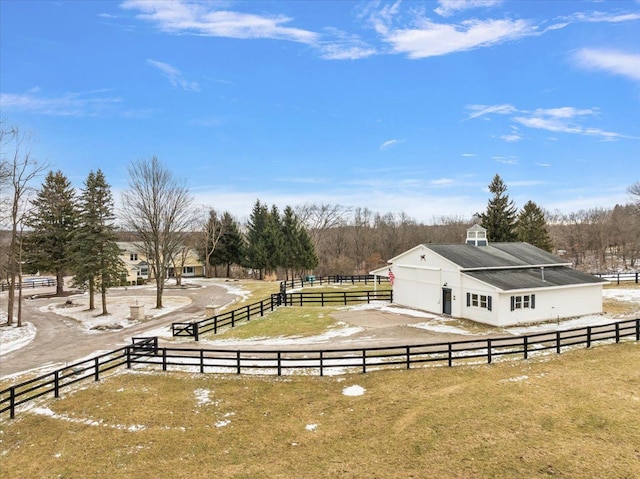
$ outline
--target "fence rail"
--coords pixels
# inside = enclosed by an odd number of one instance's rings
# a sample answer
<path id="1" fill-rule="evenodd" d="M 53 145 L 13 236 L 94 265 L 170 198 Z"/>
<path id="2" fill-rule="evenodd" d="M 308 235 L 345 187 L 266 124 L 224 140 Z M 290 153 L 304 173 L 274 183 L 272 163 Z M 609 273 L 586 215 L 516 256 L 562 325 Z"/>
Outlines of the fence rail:
<path id="1" fill-rule="evenodd" d="M 629 272 L 627 273 L 594 273 L 594 275 L 611 282 L 616 282 L 616 284 L 620 284 L 620 282 L 633 281 L 638 285 L 640 277 L 640 272 Z"/>
<path id="2" fill-rule="evenodd" d="M 323 306 L 329 304 L 340 304 L 344 305 L 364 302 L 369 303 L 372 301 L 388 301 L 392 302 L 393 293 L 390 289 L 383 291 L 369 291 L 315 292 L 302 292 L 286 293 L 281 296 L 285 306 L 291 306 L 318 305 Z"/>
<path id="3" fill-rule="evenodd" d="M 20 288 L 23 290 L 28 289 L 33 289 L 41 287 L 56 287 L 56 280 L 49 278 L 43 278 L 41 279 L 35 279 L 31 281 L 23 281 L 20 283 L 16 283 L 16 291 Z M 9 284 L 5 283 L 0 283 L 0 292 L 9 291 Z"/>
<path id="4" fill-rule="evenodd" d="M 331 370 L 342 372 L 360 371 L 364 373 L 374 370 L 399 367 L 407 369 L 421 365 L 436 363 L 444 363 L 449 366 L 482 360 L 490 364 L 497 358 L 504 356 L 519 356 L 526 359 L 535 354 L 551 349 L 559 355 L 564 348 L 583 345 L 588 348 L 597 342 L 610 341 L 620 342 L 624 337 L 640 342 L 640 318 L 601 325 L 583 327 L 560 331 L 539 333 L 517 337 L 504 337 L 429 344 L 377 347 L 369 348 L 286 350 L 235 350 L 158 347 L 157 338 L 134 338 L 132 345 L 79 362 L 0 391 L 0 415 L 8 412 L 11 418 L 15 417 L 16 407 L 52 392 L 58 398 L 60 390 L 82 380 L 99 380 L 101 375 L 107 371 L 125 365 L 130 368 L 137 364 L 158 367 L 165 371 L 172 367 L 176 369 L 195 368 L 201 373 L 210 372 L 275 374 L 279 376 L 287 371 L 304 370 L 308 372 L 316 371 L 321 377 Z"/>
<path id="5" fill-rule="evenodd" d="M 307 276 L 299 278 L 294 278 L 280 282 L 280 286 L 281 292 L 286 292 L 287 289 L 295 289 L 307 286 L 330 284 L 341 284 L 339 285 L 360 283 L 369 284 L 381 284 L 389 282 L 387 277 L 368 275 L 335 275 L 331 276 L 319 277 L 311 276 Z"/>

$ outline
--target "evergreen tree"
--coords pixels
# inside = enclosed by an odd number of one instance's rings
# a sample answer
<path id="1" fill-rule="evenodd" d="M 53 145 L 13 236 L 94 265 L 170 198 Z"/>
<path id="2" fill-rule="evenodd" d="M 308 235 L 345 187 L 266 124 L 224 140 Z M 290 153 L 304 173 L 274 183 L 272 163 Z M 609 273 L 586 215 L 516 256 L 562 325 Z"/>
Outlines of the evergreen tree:
<path id="1" fill-rule="evenodd" d="M 487 229 L 488 240 L 496 242 L 512 242 L 517 240 L 516 227 L 516 216 L 517 210 L 513 201 L 510 200 L 506 192 L 507 188 L 497 173 L 489 186 L 489 191 L 493 193 L 493 197 L 489 199 L 487 209 L 484 213 L 480 213 L 481 226 Z"/>
<path id="2" fill-rule="evenodd" d="M 516 228 L 518 240 L 531 244 L 547 251 L 551 252 L 553 247 L 552 242 L 546 227 L 546 221 L 544 213 L 534 202 L 528 201 L 520 212 L 517 221 Z"/>
<path id="3" fill-rule="evenodd" d="M 230 277 L 230 268 L 232 264 L 243 264 L 245 260 L 245 240 L 240 230 L 239 226 L 230 213 L 225 212 L 222 217 L 220 226 L 222 230 L 216 248 L 211 257 L 211 264 L 215 266 L 225 265 L 226 269 L 226 277 Z"/>
<path id="4" fill-rule="evenodd" d="M 263 279 L 263 273 L 268 261 L 268 255 L 265 231 L 267 227 L 268 215 L 268 210 L 266 206 L 262 204 L 257 200 L 252 210 L 249 221 L 247 225 L 247 266 L 259 270 L 259 279 Z"/>
<path id="5" fill-rule="evenodd" d="M 66 272 L 71 270 L 72 265 L 70 251 L 73 231 L 77 222 L 78 213 L 75 204 L 75 191 L 66 177 L 61 171 L 54 172 L 50 171 L 32 203 L 32 210 L 28 216 L 25 223 L 31 230 L 25 241 L 26 260 L 31 270 L 36 271 L 51 272 L 55 274 L 57 282 L 56 294 L 61 296 L 64 292 L 64 276 Z"/>
<path id="6" fill-rule="evenodd" d="M 290 270 L 293 278 L 295 275 L 295 271 L 298 270 L 301 276 L 305 270 L 309 270 L 315 268 L 319 262 L 309 234 L 306 229 L 300 222 L 291 207 L 287 206 L 284 211 L 282 222 L 282 232 L 284 244 L 284 260 L 283 265 L 287 270 L 287 280 L 288 278 L 288 271 Z"/>
<path id="7" fill-rule="evenodd" d="M 89 290 L 89 310 L 95 309 L 94 294 L 96 286 L 100 288 L 102 303 L 102 315 L 108 314 L 106 300 L 106 288 L 117 282 L 121 273 L 125 267 L 120 258 L 120 250 L 116 242 L 117 238 L 114 225 L 113 200 L 110 188 L 101 170 L 90 172 L 85 182 L 85 188 L 81 191 L 80 201 L 79 224 L 73 236 L 73 243 L 72 250 L 76 284 L 82 284 L 87 283 Z"/>
<path id="8" fill-rule="evenodd" d="M 267 259 L 265 268 L 268 273 L 272 273 L 277 271 L 277 268 L 283 266 L 284 262 L 284 241 L 282 233 L 282 229 L 280 215 L 277 207 L 273 205 L 270 212 L 268 213 L 264 233 L 264 238 L 266 247 Z"/>

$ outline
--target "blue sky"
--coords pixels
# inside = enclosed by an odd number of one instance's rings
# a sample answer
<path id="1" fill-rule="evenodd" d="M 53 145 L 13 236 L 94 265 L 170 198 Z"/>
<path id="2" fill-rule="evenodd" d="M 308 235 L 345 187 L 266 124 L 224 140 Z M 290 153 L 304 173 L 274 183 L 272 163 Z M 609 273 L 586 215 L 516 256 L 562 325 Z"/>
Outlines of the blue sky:
<path id="1" fill-rule="evenodd" d="M 501 175 L 518 207 L 531 199 L 547 210 L 566 212 L 630 202 L 626 188 L 640 178 L 640 1 L 453 0 L 449 1 L 106 1 L 0 1 L 0 117 L 36 134 L 35 155 L 66 174 L 78 188 L 91 170 L 102 169 L 116 194 L 127 187 L 129 162 L 157 156 L 176 176 L 184 180 L 198 203 L 245 218 L 256 200 L 281 207 L 310 203 L 369 208 L 379 213 L 402 212 L 424 223 L 444 215 L 468 217 L 487 206 L 487 186 L 496 173 Z"/>

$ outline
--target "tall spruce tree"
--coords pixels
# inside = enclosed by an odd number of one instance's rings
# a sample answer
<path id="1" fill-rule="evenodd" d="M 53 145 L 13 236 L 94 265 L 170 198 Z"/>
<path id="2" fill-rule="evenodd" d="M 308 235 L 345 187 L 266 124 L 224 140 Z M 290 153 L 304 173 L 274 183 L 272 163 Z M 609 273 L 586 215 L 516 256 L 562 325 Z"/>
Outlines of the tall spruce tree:
<path id="1" fill-rule="evenodd" d="M 269 214 L 268 212 L 264 233 L 267 256 L 267 261 L 265 267 L 266 270 L 269 274 L 277 272 L 277 268 L 283 266 L 284 260 L 284 241 L 282 233 L 281 219 L 278 208 L 273 204 Z"/>
<path id="2" fill-rule="evenodd" d="M 553 245 L 546 226 L 546 221 L 544 213 L 533 201 L 528 201 L 518 215 L 516 227 L 517 236 L 518 240 L 528 243 L 550 252 L 552 251 Z"/>
<path id="3" fill-rule="evenodd" d="M 268 262 L 268 254 L 265 229 L 266 231 L 269 213 L 266 205 L 261 204 L 259 200 L 257 200 L 252 210 L 247 226 L 247 267 L 259 270 L 259 279 L 263 279 L 263 274 Z"/>
<path id="4" fill-rule="evenodd" d="M 507 187 L 497 173 L 488 187 L 493 196 L 488 200 L 487 210 L 479 215 L 481 222 L 481 226 L 487 229 L 487 234 L 490 241 L 499 242 L 512 242 L 517 240 L 516 227 L 516 219 L 517 209 L 513 201 L 510 200 L 507 192 Z"/>
<path id="5" fill-rule="evenodd" d="M 222 217 L 220 226 L 221 232 L 217 245 L 210 259 L 211 264 L 214 266 L 224 265 L 226 270 L 225 274 L 226 278 L 230 276 L 230 269 L 232 264 L 244 264 L 245 260 L 245 241 L 238 224 L 229 212 L 225 212 Z"/>
<path id="6" fill-rule="evenodd" d="M 77 222 L 78 214 L 75 204 L 75 191 L 66 177 L 61 171 L 54 172 L 50 171 L 32 203 L 32 210 L 24 222 L 31 231 L 25 240 L 25 259 L 31 270 L 54 273 L 57 281 L 56 294 L 61 296 L 64 292 L 64 276 L 73 266 L 70 252 L 73 232 Z"/>
<path id="7" fill-rule="evenodd" d="M 103 315 L 108 314 L 106 298 L 106 291 L 109 286 L 116 283 L 125 267 L 119 256 L 121 252 L 116 242 L 117 238 L 114 223 L 115 218 L 113 200 L 110 188 L 101 170 L 90 172 L 85 182 L 85 186 L 80 195 L 80 206 L 78 226 L 73 235 L 72 251 L 75 275 L 74 279 L 77 284 L 88 284 L 89 296 L 89 310 L 95 309 L 94 296 L 96 287 L 100 288 Z"/>
<path id="8" fill-rule="evenodd" d="M 301 276 L 304 271 L 313 269 L 318 265 L 318 259 L 311 238 L 306 229 L 301 223 L 291 207 L 287 206 L 284 211 L 282 219 L 282 232 L 284 245 L 283 265 L 287 271 L 287 279 L 290 270 L 293 278 L 297 270 Z"/>

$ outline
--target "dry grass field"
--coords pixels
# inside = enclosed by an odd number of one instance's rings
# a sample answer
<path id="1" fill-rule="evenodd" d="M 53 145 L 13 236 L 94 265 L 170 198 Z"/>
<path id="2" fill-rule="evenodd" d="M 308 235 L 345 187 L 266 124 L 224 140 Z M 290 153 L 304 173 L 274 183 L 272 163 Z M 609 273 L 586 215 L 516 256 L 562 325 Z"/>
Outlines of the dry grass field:
<path id="1" fill-rule="evenodd" d="M 565 478 L 640 478 L 640 344 L 628 342 L 535 357 L 530 360 L 505 361 L 488 365 L 428 368 L 406 371 L 387 371 L 332 377 L 291 376 L 282 378 L 154 372 L 142 370 L 122 371 L 96 383 L 88 383 L 58 399 L 44 399 L 31 410 L 20 412 L 15 420 L 0 422 L 0 476 L 4 478 L 209 478 L 535 478 L 551 476 Z"/>

